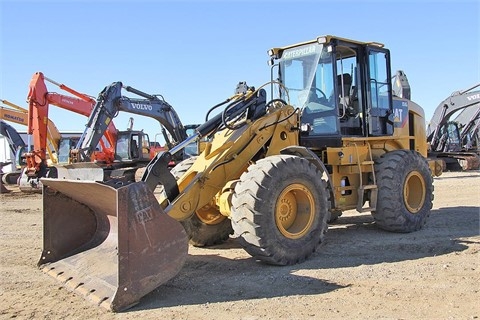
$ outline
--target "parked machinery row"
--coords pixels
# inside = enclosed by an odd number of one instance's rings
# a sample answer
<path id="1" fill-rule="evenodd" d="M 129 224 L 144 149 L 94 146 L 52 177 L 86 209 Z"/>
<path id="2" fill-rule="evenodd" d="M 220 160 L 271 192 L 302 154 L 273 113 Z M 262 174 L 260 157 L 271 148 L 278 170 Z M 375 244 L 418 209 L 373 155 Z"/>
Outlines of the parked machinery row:
<path id="1" fill-rule="evenodd" d="M 331 36 L 321 36 L 312 40 L 269 50 L 272 81 L 259 87 L 252 87 L 241 81 L 232 96 L 210 109 L 223 108 L 215 115 L 207 114 L 206 121 L 195 129 L 195 133 L 166 151 L 157 154 L 147 165 L 140 181 L 133 182 L 116 179 L 105 181 L 88 181 L 43 178 L 44 244 L 38 265 L 41 269 L 96 304 L 114 311 L 124 310 L 136 304 L 145 295 L 176 275 L 186 261 L 189 243 L 199 246 L 219 244 L 234 236 L 253 259 L 275 265 L 287 265 L 299 263 L 309 258 L 325 239 L 328 224 L 346 210 L 371 213 L 378 227 L 395 232 L 413 232 L 424 226 L 433 206 L 433 177 L 442 173 L 441 161 L 428 159 L 424 109 L 405 97 L 409 88 L 399 73 L 395 75 L 396 91 L 390 68 L 390 51 L 377 42 L 364 42 Z M 189 145 L 202 140 L 206 143 L 203 151 L 196 156 L 185 159 L 172 168 L 169 164 Z M 119 83 L 105 89 L 98 101 L 107 101 L 113 90 L 118 95 Z M 153 98 L 140 93 L 145 99 Z"/>
<path id="2" fill-rule="evenodd" d="M 139 90 L 126 86 L 125 89 L 142 96 L 146 99 L 131 99 L 121 95 L 122 84 L 118 82 L 109 86 L 95 99 L 46 77 L 40 71 L 33 75 L 29 85 L 28 102 L 28 110 L 2 100 L 9 108 L 2 108 L 2 119 L 27 126 L 27 132 L 32 139 L 31 147 L 24 146 L 21 150 L 22 168 L 15 172 L 15 178 L 10 174 L 9 183 L 16 183 L 19 176 L 20 190 L 28 192 L 41 192 L 41 177 L 60 178 L 69 178 L 85 180 L 107 180 L 111 177 L 122 178 L 127 181 L 134 180 L 136 170 L 146 165 L 157 152 L 172 147 L 187 138 L 187 130 L 193 130 L 197 125 L 189 125 L 184 127 L 174 109 L 162 98 L 144 93 Z M 119 111 L 132 113 L 157 119 L 160 125 L 158 131 L 162 132 L 166 142 L 166 146 L 156 146 L 150 142 L 148 135 L 141 130 L 117 130 L 112 120 Z M 85 132 L 77 137 L 62 137 L 57 128 L 49 118 L 49 109 L 51 105 L 88 117 Z M 47 90 L 46 81 L 55 85 L 70 94 L 61 94 Z M 140 106 L 148 105 L 150 112 L 144 111 Z"/>

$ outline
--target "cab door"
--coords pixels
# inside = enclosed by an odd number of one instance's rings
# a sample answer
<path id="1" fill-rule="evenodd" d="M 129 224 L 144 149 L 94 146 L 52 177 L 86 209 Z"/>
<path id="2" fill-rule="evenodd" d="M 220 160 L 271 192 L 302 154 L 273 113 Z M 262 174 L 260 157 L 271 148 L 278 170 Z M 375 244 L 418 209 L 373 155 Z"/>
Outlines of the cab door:
<path id="1" fill-rule="evenodd" d="M 390 64 L 390 55 L 389 50 L 377 47 L 367 47 L 367 83 L 368 115 L 368 134 L 372 136 L 393 135 L 393 123 L 391 116 L 393 112 L 392 101 L 391 75 Z"/>

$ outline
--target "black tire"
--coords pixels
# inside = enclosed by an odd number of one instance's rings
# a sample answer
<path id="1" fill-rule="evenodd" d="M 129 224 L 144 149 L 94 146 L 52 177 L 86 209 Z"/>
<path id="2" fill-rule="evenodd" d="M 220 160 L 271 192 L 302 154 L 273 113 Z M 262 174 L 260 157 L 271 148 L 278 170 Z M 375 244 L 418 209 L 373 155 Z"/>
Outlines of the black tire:
<path id="1" fill-rule="evenodd" d="M 420 229 L 424 226 L 429 215 L 433 204 L 433 178 L 425 158 L 415 151 L 405 150 L 397 150 L 385 154 L 376 161 L 375 165 L 375 169 L 378 191 L 376 210 L 371 212 L 377 225 L 381 228 L 385 230 L 397 232 L 412 232 Z"/>
<path id="2" fill-rule="evenodd" d="M 196 161 L 197 157 L 195 156 L 193 157 L 192 157 L 185 159 L 174 166 L 170 171 L 174 177 L 178 180 L 193 164 Z"/>
<path id="3" fill-rule="evenodd" d="M 339 218 L 343 213 L 344 212 L 337 210 L 333 210 L 335 211 L 331 211 L 331 214 L 329 220 L 328 218 L 328 223 L 332 223 L 339 219 Z"/>
<path id="4" fill-rule="evenodd" d="M 3 183 L 7 185 L 14 185 L 18 184 L 18 181 L 20 177 L 21 173 L 22 172 L 7 172 L 9 173 L 4 173 L 1 178 Z"/>
<path id="5" fill-rule="evenodd" d="M 327 221 L 330 207 L 329 194 L 326 183 L 317 167 L 304 158 L 288 155 L 278 155 L 265 158 L 250 166 L 235 186 L 235 190 L 232 200 L 232 207 L 231 216 L 233 228 L 243 248 L 256 259 L 270 264 L 281 265 L 289 265 L 302 262 L 314 252 L 323 240 L 328 227 Z"/>
<path id="6" fill-rule="evenodd" d="M 188 219 L 180 222 L 183 226 L 189 238 L 190 244 L 197 247 L 202 247 L 216 245 L 220 244 L 228 240 L 233 231 L 230 220 L 219 212 L 214 204 L 208 205 L 198 210 Z M 174 177 L 178 180 L 194 163 L 197 157 L 195 156 L 186 159 L 177 164 L 171 171 Z"/>

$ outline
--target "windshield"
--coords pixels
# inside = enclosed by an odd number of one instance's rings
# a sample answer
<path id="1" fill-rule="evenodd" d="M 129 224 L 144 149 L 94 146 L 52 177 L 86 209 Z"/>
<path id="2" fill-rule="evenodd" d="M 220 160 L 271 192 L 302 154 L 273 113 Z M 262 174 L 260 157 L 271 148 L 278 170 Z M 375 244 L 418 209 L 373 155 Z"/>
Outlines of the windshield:
<path id="1" fill-rule="evenodd" d="M 65 163 L 69 163 L 69 158 L 71 146 L 73 145 L 72 140 L 67 138 L 64 138 L 60 140 L 58 151 L 58 163 L 65 164 Z"/>
<path id="2" fill-rule="evenodd" d="M 302 112 L 302 124 L 308 124 L 309 128 L 307 130 L 308 134 L 331 134 L 337 132 L 337 124 L 336 101 L 334 98 L 334 68 L 331 47 L 316 43 L 312 43 L 285 50 L 282 55 L 279 61 L 279 76 L 280 80 L 284 85 L 286 90 L 279 90 L 280 97 L 296 108 L 300 108 Z"/>
<path id="3" fill-rule="evenodd" d="M 282 82 L 286 87 L 288 91 L 287 96 L 283 91 L 281 94 L 283 99 L 289 100 L 290 104 L 300 108 L 305 107 L 306 102 L 311 99 L 316 95 L 317 100 L 322 98 L 326 100 L 333 90 L 333 72 L 331 54 L 323 45 L 315 43 L 289 49 L 285 50 L 279 62 L 280 72 L 280 78 Z"/>

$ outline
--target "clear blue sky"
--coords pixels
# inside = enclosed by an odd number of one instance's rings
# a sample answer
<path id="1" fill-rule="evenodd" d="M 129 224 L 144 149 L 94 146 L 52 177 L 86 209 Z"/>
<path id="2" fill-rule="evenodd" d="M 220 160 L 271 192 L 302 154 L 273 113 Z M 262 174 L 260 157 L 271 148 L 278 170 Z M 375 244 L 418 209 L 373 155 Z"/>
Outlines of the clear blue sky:
<path id="1" fill-rule="evenodd" d="M 161 94 L 176 109 L 184 123 L 201 123 L 210 107 L 230 96 L 239 80 L 258 87 L 270 79 L 267 50 L 271 48 L 309 40 L 321 35 L 330 34 L 365 41 L 381 42 L 392 51 L 392 71 L 400 69 L 407 74 L 411 87 L 413 100 L 423 107 L 429 120 L 438 104 L 454 91 L 466 89 L 480 82 L 480 1 L 474 1 L 288 1 L 112 1 L 40 1 L 0 0 L 1 51 L 0 60 L 0 97 L 25 107 L 29 81 L 35 72 L 41 71 L 49 78 L 95 97 L 106 86 L 117 80 L 150 94 Z M 61 131 L 83 131 L 87 118 L 51 106 L 50 117 Z M 135 129 L 144 129 L 152 139 L 159 130 L 158 122 L 135 115 Z M 130 115 L 123 113 L 114 120 L 118 129 L 126 129 Z M 55 86 L 47 84 L 50 91 L 63 92 Z M 26 127 L 14 126 L 21 132 Z"/>

